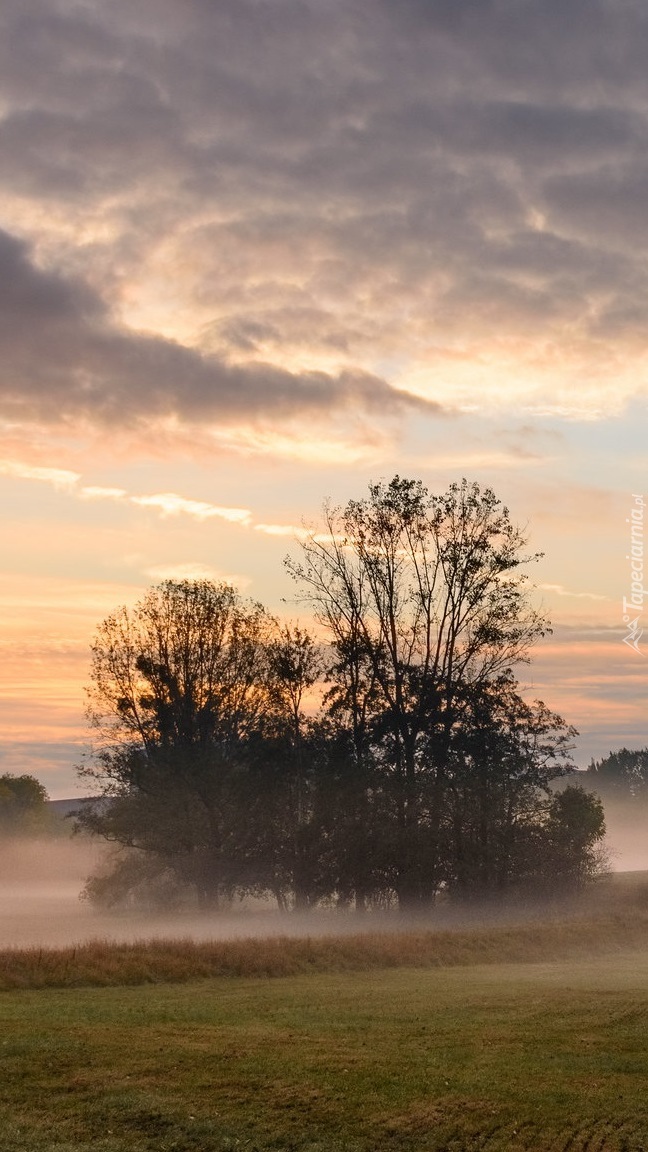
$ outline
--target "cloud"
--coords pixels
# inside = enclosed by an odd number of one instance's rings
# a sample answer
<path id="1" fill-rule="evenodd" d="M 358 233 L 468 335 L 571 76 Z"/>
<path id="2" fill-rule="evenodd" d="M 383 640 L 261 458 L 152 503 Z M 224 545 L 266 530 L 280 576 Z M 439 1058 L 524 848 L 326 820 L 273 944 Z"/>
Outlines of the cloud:
<path id="1" fill-rule="evenodd" d="M 8 0 L 1 15 L 0 56 L 4 116 L 0 122 L 0 180 L 8 234 L 0 242 L 3 314 L 0 405 L 9 418 L 154 428 L 171 419 L 190 426 L 325 421 L 334 413 L 360 412 L 367 424 L 400 416 L 422 417 L 448 407 L 524 404 L 531 412 L 604 415 L 644 388 L 647 273 L 642 255 L 647 216 L 645 61 L 648 50 L 648 19 L 641 5 L 585 0 L 496 0 L 360 0 L 188 3 L 180 11 L 166 0 L 148 0 L 144 6 L 35 0 L 29 6 Z M 568 408 L 566 390 L 585 396 Z"/>
<path id="2" fill-rule="evenodd" d="M 310 533 L 308 529 L 288 524 L 276 524 L 258 523 L 254 525 L 254 530 L 266 535 L 273 537 L 286 537 L 301 540 L 309 539 Z"/>
<path id="3" fill-rule="evenodd" d="M 609 599 L 604 595 L 580 591 L 577 592 L 566 589 L 560 584 L 541 583 L 537 586 L 543 590 L 555 593 L 555 595 L 600 601 Z"/>
<path id="4" fill-rule="evenodd" d="M 88 499 L 111 499 L 120 500 L 128 496 L 126 489 L 115 487 L 91 486 L 85 486 L 80 489 L 79 495 L 83 498 Z"/>
<path id="5" fill-rule="evenodd" d="M 313 536 L 314 540 L 328 541 L 332 538 L 326 533 L 314 533 L 304 525 L 255 523 L 252 511 L 246 508 L 223 506 L 169 492 L 140 495 L 130 494 L 126 489 L 107 486 L 78 485 L 81 474 L 50 467 L 36 467 L 18 462 L 0 460 L 0 473 L 16 479 L 32 479 L 62 487 L 83 500 L 112 500 L 154 511 L 164 518 L 185 515 L 200 522 L 212 519 L 222 519 L 229 523 L 273 537 L 287 537 L 302 541 Z M 247 576 L 225 576 L 199 562 L 182 563 L 146 569 L 146 574 L 161 579 L 223 579 L 244 587 L 250 582 Z"/>
<path id="6" fill-rule="evenodd" d="M 391 388 L 384 380 L 361 370 L 341 372 L 334 376 L 321 371 L 291 372 L 270 363 L 234 364 L 166 338 L 131 331 L 114 320 L 99 297 L 81 280 L 42 270 L 31 260 L 26 245 L 6 233 L 0 232 L 0 339 L 3 354 L 0 363 L 0 407 L 5 417 L 51 421 L 80 420 L 118 425 L 136 422 L 143 424 L 174 418 L 187 423 L 244 417 L 306 415 L 353 407 L 379 415 L 395 415 L 406 410 L 435 411 L 435 406 Z"/>
<path id="7" fill-rule="evenodd" d="M 330 543 L 334 540 L 340 543 L 345 543 L 345 537 L 341 535 L 334 535 L 324 532 L 318 532 L 303 525 L 299 526 L 287 524 L 276 524 L 258 523 L 251 526 L 254 530 L 271 537 L 280 538 L 289 538 L 301 542 L 308 540 L 321 543 Z"/>
<path id="8" fill-rule="evenodd" d="M 159 509 L 164 516 L 172 516 L 180 514 L 185 514 L 200 520 L 210 519 L 215 517 L 224 519 L 232 523 L 248 524 L 251 514 L 247 509 L 216 506 L 207 502 L 188 499 L 173 493 L 161 493 L 144 496 L 133 496 L 129 498 L 131 503 L 144 507 Z"/>
<path id="9" fill-rule="evenodd" d="M 80 478 L 80 474 L 69 470 L 49 467 L 44 467 L 8 460 L 0 460 L 0 474 L 17 479 L 35 480 L 52 484 L 58 488 L 70 488 L 77 484 Z"/>
<path id="10" fill-rule="evenodd" d="M 232 523 L 249 526 L 252 512 L 244 508 L 222 506 L 181 496 L 176 493 L 156 493 L 144 495 L 132 495 L 122 488 L 103 486 L 87 486 L 77 487 L 81 474 L 56 468 L 34 466 L 13 461 L 0 460 L 0 473 L 13 478 L 40 481 L 73 491 L 82 499 L 124 501 L 133 505 L 158 511 L 163 517 L 185 515 L 201 521 L 214 518 L 220 518 Z"/>

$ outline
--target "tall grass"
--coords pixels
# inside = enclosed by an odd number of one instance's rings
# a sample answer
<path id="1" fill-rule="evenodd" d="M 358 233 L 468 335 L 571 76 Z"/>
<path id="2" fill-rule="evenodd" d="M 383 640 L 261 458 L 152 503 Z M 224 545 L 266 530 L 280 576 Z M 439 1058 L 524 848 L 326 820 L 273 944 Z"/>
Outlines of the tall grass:
<path id="1" fill-rule="evenodd" d="M 283 977 L 312 972 L 337 972 L 404 967 L 428 967 L 548 961 L 648 948 L 648 913 L 625 909 L 616 915 L 610 914 L 512 926 L 453 931 L 368 932 L 356 935 L 294 938 L 290 937 L 203 942 L 188 940 L 156 940 L 116 943 L 98 940 L 71 947 L 10 949 L 0 952 L 0 990 L 53 987 L 110 986 L 189 981 L 217 977 Z"/>

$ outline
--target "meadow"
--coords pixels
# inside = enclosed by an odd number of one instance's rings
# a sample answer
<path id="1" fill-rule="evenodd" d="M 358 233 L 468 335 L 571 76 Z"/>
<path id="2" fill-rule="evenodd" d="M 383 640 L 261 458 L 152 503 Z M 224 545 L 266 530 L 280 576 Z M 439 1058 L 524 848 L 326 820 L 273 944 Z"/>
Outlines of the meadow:
<path id="1" fill-rule="evenodd" d="M 613 896 L 595 912 L 538 922 L 439 932 L 373 933 L 332 937 L 200 942 L 93 943 L 61 949 L 5 950 L 0 956 L 0 1143 L 3 1152 L 272 1152 L 461 1152 L 467 1150 L 550 1152 L 638 1152 L 648 1148 L 648 1045 L 648 917 L 644 909 L 645 886 L 618 879 Z"/>
<path id="2" fill-rule="evenodd" d="M 274 979 L 218 979 L 188 984 L 3 993 L 0 1128 L 3 1152 L 165 1152 L 173 1149 L 212 1152 L 244 1148 L 265 1152 L 360 1152 L 475 1149 L 592 1152 L 605 1149 L 634 1152 L 648 1147 L 648 1053 L 645 1042 L 648 958 L 635 954 L 590 961 L 312 974 Z"/>

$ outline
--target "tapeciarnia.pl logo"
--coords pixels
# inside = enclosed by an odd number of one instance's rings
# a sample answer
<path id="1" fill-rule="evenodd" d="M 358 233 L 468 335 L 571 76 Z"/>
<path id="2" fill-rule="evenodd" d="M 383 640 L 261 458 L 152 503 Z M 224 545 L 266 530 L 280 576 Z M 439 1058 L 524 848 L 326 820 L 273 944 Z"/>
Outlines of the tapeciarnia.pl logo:
<path id="1" fill-rule="evenodd" d="M 644 604 L 644 598 L 648 593 L 643 584 L 644 576 L 644 513 L 645 507 L 643 495 L 633 494 L 633 506 L 626 523 L 630 525 L 630 552 L 625 559 L 630 561 L 630 597 L 623 597 L 623 621 L 627 628 L 627 633 L 623 638 L 623 642 L 640 654 L 645 655 L 638 645 L 644 630 L 640 626 L 640 619 Z"/>

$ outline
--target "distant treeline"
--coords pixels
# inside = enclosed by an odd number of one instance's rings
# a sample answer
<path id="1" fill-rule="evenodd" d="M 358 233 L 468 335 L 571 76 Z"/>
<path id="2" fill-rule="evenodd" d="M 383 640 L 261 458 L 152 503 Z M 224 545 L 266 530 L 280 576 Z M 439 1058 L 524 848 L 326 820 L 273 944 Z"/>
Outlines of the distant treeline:
<path id="1" fill-rule="evenodd" d="M 648 805 L 648 748 L 630 750 L 624 747 L 599 760 L 592 760 L 587 770 L 579 775 L 584 787 L 597 793 L 603 800 L 605 804 L 630 806 L 637 811 L 643 805 Z"/>
<path id="2" fill-rule="evenodd" d="M 551 783 L 570 771 L 574 730 L 541 702 L 524 700 L 513 672 L 549 625 L 530 603 L 523 571 L 536 557 L 525 553 L 526 542 L 493 492 L 463 481 L 437 497 L 417 482 L 396 477 L 343 508 L 324 507 L 324 523 L 303 542 L 301 561 L 286 561 L 314 621 L 314 630 L 278 622 L 258 603 L 243 600 L 231 586 L 203 581 L 166 581 L 150 590 L 132 611 L 121 608 L 101 624 L 93 647 L 91 717 L 97 740 L 94 759 L 80 771 L 101 787 L 102 803 L 83 812 L 79 822 L 126 849 L 110 874 L 90 881 L 90 896 L 106 901 L 140 893 L 172 899 L 188 889 L 205 905 L 236 894 L 273 894 L 281 907 L 300 909 L 323 903 L 423 911 L 439 897 L 471 899 L 514 891 L 563 890 L 580 886 L 599 869 L 604 822 L 599 799 L 572 784 L 555 791 Z"/>

